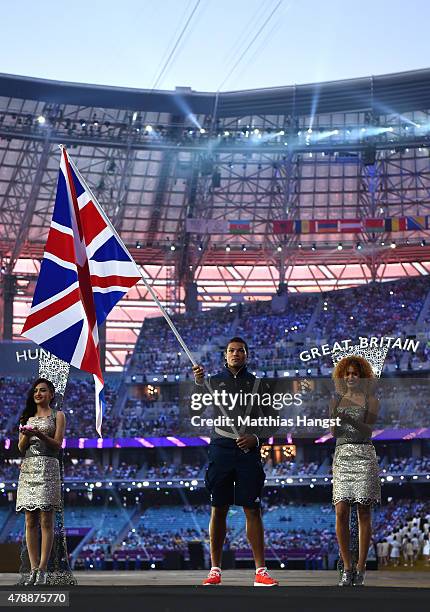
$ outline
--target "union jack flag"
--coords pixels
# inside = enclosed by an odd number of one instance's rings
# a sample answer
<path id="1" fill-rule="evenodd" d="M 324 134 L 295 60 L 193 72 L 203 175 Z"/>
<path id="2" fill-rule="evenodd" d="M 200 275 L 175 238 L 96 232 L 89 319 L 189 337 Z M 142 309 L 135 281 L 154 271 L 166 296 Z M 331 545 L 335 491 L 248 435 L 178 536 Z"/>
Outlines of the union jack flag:
<path id="1" fill-rule="evenodd" d="M 62 146 L 62 150 L 55 205 L 49 233 L 31 308 L 23 328 L 22 334 L 65 362 L 94 375 L 96 394 L 96 429 L 100 436 L 105 403 L 103 390 L 104 384 L 100 361 L 98 326 L 103 323 L 114 306 L 141 277 L 139 269 L 65 150 Z"/>

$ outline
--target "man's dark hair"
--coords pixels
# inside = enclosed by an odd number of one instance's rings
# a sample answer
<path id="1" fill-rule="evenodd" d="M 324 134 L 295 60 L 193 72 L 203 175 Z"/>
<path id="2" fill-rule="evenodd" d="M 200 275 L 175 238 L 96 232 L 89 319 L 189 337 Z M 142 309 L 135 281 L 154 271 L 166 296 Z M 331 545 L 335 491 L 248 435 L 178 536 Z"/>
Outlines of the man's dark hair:
<path id="1" fill-rule="evenodd" d="M 240 337 L 233 337 L 233 338 L 229 340 L 227 344 L 226 343 L 225 352 L 227 349 L 229 344 L 235 342 L 241 343 L 244 345 L 247 357 L 248 355 L 249 357 L 249 349 L 247 344 L 245 340 L 244 340 Z"/>

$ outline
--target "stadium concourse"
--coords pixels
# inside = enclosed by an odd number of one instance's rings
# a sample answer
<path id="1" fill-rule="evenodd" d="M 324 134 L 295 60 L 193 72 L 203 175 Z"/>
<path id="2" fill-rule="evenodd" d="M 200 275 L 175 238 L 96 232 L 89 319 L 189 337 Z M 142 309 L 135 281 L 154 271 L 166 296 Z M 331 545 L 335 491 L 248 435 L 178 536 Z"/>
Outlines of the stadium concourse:
<path id="1" fill-rule="evenodd" d="M 63 142 L 168 311 L 187 346 L 210 375 L 222 368 L 225 344 L 233 335 L 245 338 L 250 348 L 249 368 L 276 388 L 298 391 L 306 378 L 305 407 L 287 412 L 293 424 L 273 433 L 261 448 L 266 475 L 263 503 L 267 565 L 285 588 L 272 601 L 304 596 L 304 586 L 316 587 L 315 598 L 337 582 L 338 551 L 331 500 L 333 436 L 319 421 L 328 414 L 333 351 L 365 342 L 373 350 L 386 346 L 378 389 L 380 408 L 372 437 L 379 460 L 383 503 L 373 511 L 374 530 L 368 563 L 368 587 L 358 602 L 386 600 L 387 586 L 402 603 L 427 591 L 429 574 L 430 476 L 429 450 L 430 292 L 429 109 L 430 71 L 425 71 L 332 83 L 309 86 L 227 94 L 133 91 L 0 76 L 0 224 L 2 341 L 0 355 L 0 548 L 3 552 L 1 588 L 16 581 L 24 519 L 14 511 L 21 459 L 17 446 L 17 425 L 27 391 L 38 370 L 38 349 L 19 336 L 32 299 L 51 217 L 58 167 L 57 143 Z M 101 332 L 107 405 L 100 439 L 95 432 L 93 381 L 73 369 L 65 393 L 64 490 L 65 522 L 70 564 L 80 585 L 117 596 L 106 587 L 132 586 L 151 601 L 145 586 L 188 587 L 199 584 L 209 565 L 209 499 L 204 484 L 210 430 L 190 425 L 191 364 L 145 288 L 138 284 L 118 303 Z M 249 584 L 253 563 L 240 508 L 231 506 L 223 558 L 227 594 Z M 303 415 L 310 420 L 306 427 L 298 421 Z"/>

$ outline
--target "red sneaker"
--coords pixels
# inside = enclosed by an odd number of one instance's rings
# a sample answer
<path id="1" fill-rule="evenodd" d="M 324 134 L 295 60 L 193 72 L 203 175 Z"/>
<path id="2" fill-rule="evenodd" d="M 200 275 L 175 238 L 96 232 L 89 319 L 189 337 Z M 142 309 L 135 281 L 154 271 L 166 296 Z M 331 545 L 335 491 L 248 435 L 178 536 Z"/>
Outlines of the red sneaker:
<path id="1" fill-rule="evenodd" d="M 207 578 L 202 582 L 203 587 L 204 586 L 213 585 L 220 585 L 221 583 L 221 572 L 220 568 L 213 567 L 210 571 Z"/>
<path id="2" fill-rule="evenodd" d="M 255 575 L 254 584 L 255 587 L 270 587 L 279 585 L 278 581 L 270 577 L 266 567 L 258 568 Z"/>

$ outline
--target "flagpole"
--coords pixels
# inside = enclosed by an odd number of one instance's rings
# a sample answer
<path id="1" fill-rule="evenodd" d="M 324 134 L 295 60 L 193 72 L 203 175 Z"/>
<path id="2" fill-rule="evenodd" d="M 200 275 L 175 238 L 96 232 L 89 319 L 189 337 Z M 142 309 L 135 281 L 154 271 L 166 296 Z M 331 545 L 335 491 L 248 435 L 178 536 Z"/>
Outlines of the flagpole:
<path id="1" fill-rule="evenodd" d="M 188 348 L 166 310 L 160 301 L 154 290 L 148 282 L 139 267 L 138 269 L 142 280 L 145 286 L 151 295 L 182 348 L 191 362 L 193 366 L 198 365 L 192 354 Z M 117 239 L 128 254 L 128 249 L 117 232 L 85 180 L 80 173 L 78 169 L 70 157 L 68 156 L 69 163 L 80 180 L 84 182 L 92 198 L 98 205 L 100 211 L 106 222 L 113 230 Z M 59 145 L 61 149 L 67 151 L 66 147 L 63 145 Z"/>

